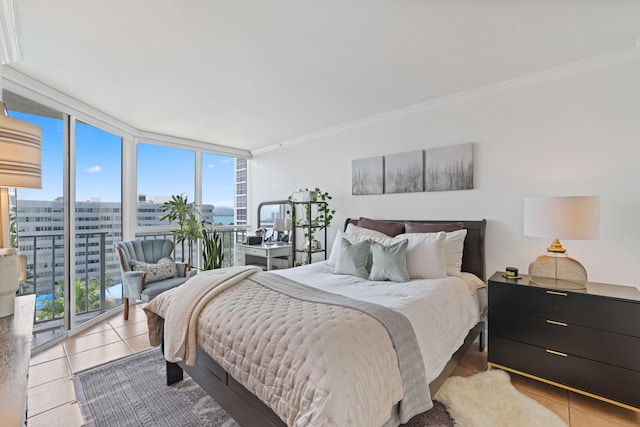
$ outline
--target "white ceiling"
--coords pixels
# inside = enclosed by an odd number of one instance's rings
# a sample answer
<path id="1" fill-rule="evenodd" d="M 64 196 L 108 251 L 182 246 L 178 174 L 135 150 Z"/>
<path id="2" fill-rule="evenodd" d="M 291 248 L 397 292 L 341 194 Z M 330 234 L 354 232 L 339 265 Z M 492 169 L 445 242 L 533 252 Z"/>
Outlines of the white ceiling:
<path id="1" fill-rule="evenodd" d="M 640 0 L 629 0 L 271 0 L 111 0 L 102 2 L 82 0 L 15 0 L 17 33 L 22 50 L 22 60 L 9 66 L 79 100 L 138 129 L 250 150 L 254 150 L 359 120 L 619 50 L 635 48 L 640 32 Z"/>

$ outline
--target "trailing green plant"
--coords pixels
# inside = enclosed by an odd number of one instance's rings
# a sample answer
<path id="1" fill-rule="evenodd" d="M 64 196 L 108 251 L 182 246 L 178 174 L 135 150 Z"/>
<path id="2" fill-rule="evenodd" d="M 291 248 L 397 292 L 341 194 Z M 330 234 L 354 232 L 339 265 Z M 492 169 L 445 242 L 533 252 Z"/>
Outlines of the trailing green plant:
<path id="1" fill-rule="evenodd" d="M 220 268 L 223 266 L 224 258 L 223 243 L 220 235 L 214 230 L 210 235 L 206 229 L 203 229 L 201 238 L 202 240 L 202 257 L 203 259 L 202 270 L 208 270 Z"/>
<path id="2" fill-rule="evenodd" d="M 313 188 L 315 189 L 302 188 L 292 193 L 288 198 L 289 201 L 296 202 L 302 201 L 295 195 L 301 195 L 306 193 L 310 193 L 310 202 L 324 202 L 316 205 L 316 209 L 314 211 L 311 203 L 304 205 L 304 216 L 300 218 L 296 216 L 296 226 L 305 225 L 305 221 L 311 216 L 312 225 L 317 225 L 319 230 L 329 227 L 332 221 L 335 210 L 330 208 L 329 201 L 333 199 L 328 192 L 324 192 L 318 187 Z"/>
<path id="3" fill-rule="evenodd" d="M 313 251 L 313 244 L 316 232 L 329 227 L 335 214 L 335 210 L 331 209 L 329 201 L 332 200 L 332 196 L 327 192 L 323 192 L 318 186 L 312 189 L 302 188 L 293 192 L 287 199 L 292 202 L 308 201 L 312 203 L 303 203 L 304 214 L 300 217 L 294 214 L 295 225 L 301 227 L 309 225 L 309 228 L 304 228 L 304 250 L 308 252 Z M 309 194 L 308 200 L 300 200 L 305 193 Z M 310 220 L 312 224 L 306 224 Z M 305 258 L 304 263 L 309 261 Z"/>

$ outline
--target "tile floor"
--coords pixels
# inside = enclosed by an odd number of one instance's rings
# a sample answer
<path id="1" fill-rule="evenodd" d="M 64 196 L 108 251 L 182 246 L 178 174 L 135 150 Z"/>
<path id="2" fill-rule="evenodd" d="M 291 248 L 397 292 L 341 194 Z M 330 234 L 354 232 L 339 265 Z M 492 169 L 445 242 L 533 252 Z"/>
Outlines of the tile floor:
<path id="1" fill-rule="evenodd" d="M 68 339 L 62 343 L 35 356 L 31 360 L 28 396 L 28 427 L 74 427 L 83 425 L 83 419 L 75 395 L 72 379 L 74 373 L 149 348 L 147 333 L 146 317 L 140 305 L 132 307 L 129 320 L 125 321 L 120 313 L 84 332 Z M 597 427 L 640 426 L 640 413 L 632 411 L 571 392 L 546 384 L 510 373 L 514 385 L 523 393 L 536 400 L 558 414 L 571 427 Z M 468 376 L 486 369 L 487 364 L 486 353 L 480 353 L 476 344 L 466 354 L 452 375 Z"/>

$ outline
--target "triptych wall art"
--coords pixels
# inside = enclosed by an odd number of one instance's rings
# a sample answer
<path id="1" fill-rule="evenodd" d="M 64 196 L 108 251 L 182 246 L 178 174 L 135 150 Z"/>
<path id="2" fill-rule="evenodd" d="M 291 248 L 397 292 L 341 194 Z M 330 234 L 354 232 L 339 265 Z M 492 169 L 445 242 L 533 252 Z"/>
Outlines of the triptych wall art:
<path id="1" fill-rule="evenodd" d="M 362 159 L 352 160 L 352 195 L 360 195 L 400 193 L 462 190 L 473 189 L 473 148 L 471 143 L 456 145 Z"/>

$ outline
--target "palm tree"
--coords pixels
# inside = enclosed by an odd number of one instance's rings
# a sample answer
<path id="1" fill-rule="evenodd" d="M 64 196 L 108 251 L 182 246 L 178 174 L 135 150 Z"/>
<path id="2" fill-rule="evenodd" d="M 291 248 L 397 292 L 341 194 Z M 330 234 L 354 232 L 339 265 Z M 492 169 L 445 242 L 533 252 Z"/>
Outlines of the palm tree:
<path id="1" fill-rule="evenodd" d="M 205 221 L 200 219 L 199 212 L 195 203 L 188 203 L 188 197 L 181 194 L 177 196 L 173 195 L 170 201 L 163 204 L 162 207 L 163 212 L 168 212 L 160 220 L 168 220 L 170 224 L 175 221 L 178 226 L 171 232 L 174 236 L 176 243 L 180 243 L 182 251 L 181 256 L 181 262 L 185 261 L 184 243 L 187 242 L 188 252 L 187 265 L 192 266 L 191 257 L 193 248 L 193 244 L 202 238 L 202 233 L 206 228 Z"/>
<path id="2" fill-rule="evenodd" d="M 172 195 L 171 200 L 163 204 L 161 208 L 166 214 L 159 219 L 162 221 L 166 220 L 170 223 L 177 222 L 177 227 L 171 232 L 174 236 L 176 243 L 180 243 L 182 251 L 181 256 L 181 261 L 184 262 L 184 244 L 185 240 L 188 240 L 187 234 L 188 234 L 187 224 L 190 218 L 194 213 L 196 208 L 194 202 L 190 203 L 188 201 L 188 196 L 181 195 Z"/>

